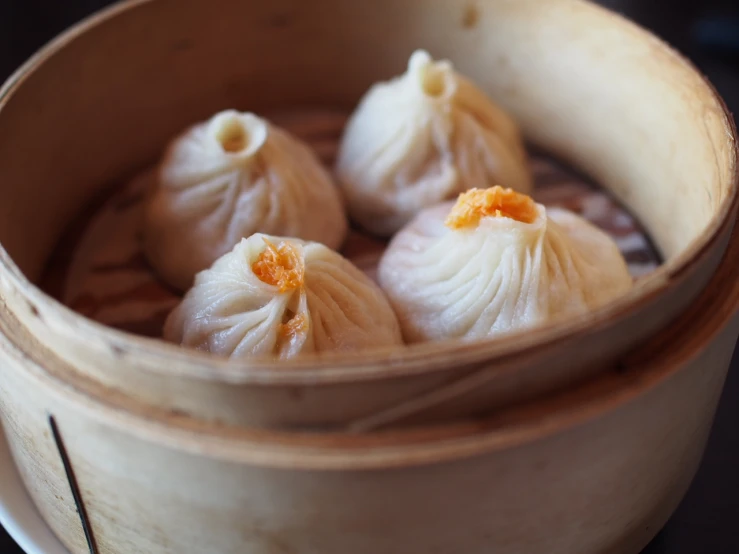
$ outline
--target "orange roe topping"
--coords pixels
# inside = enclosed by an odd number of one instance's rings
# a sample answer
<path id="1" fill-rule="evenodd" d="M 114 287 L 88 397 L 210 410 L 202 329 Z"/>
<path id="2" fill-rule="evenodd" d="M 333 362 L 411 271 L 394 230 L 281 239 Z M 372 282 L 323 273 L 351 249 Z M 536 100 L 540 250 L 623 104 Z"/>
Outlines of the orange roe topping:
<path id="1" fill-rule="evenodd" d="M 461 194 L 445 222 L 446 226 L 452 229 L 477 226 L 483 217 L 506 217 L 524 223 L 533 223 L 536 219 L 538 214 L 535 203 L 532 198 L 524 194 L 518 193 L 509 188 L 505 189 L 498 185 L 488 189 L 471 189 Z"/>
<path id="2" fill-rule="evenodd" d="M 280 336 L 290 339 L 307 331 L 308 327 L 308 320 L 306 315 L 301 313 L 296 315 L 285 323 L 279 325 L 278 332 Z"/>
<path id="3" fill-rule="evenodd" d="M 252 271 L 264 283 L 278 287 L 280 293 L 288 292 L 302 286 L 304 279 L 304 265 L 299 250 L 294 246 L 282 240 L 277 247 L 265 238 L 266 247 L 252 266 Z"/>

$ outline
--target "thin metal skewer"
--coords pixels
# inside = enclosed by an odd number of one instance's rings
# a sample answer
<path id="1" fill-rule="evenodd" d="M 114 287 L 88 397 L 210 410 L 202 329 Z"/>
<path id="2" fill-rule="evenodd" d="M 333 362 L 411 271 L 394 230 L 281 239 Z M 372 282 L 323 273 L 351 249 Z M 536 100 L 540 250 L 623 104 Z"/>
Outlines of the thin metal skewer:
<path id="1" fill-rule="evenodd" d="M 81 493 L 62 438 L 53 415 L 49 415 L 48 419 L 56 446 L 61 458 L 66 475 L 81 522 L 82 526 L 87 542 L 89 548 L 90 554 L 100 554 L 93 534 L 92 527 L 82 500 Z"/>

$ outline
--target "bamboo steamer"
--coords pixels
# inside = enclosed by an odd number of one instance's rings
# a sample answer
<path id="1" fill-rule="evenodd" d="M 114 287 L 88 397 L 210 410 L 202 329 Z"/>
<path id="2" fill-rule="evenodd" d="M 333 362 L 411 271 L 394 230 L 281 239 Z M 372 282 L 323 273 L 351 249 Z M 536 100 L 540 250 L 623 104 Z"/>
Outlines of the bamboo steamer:
<path id="1" fill-rule="evenodd" d="M 349 2 L 146 0 L 114 6 L 56 40 L 19 71 L 0 92 L 0 256 L 0 414 L 20 474 L 43 517 L 73 554 L 89 550 L 72 491 L 78 491 L 93 545 L 103 553 L 343 554 L 636 553 L 656 533 L 681 499 L 699 463 L 739 330 L 739 236 L 731 234 L 737 211 L 735 130 L 719 97 L 689 65 L 656 39 L 607 11 L 575 0 Z M 592 175 L 611 190 L 646 224 L 667 262 L 620 301 L 574 321 L 500 341 L 470 345 L 425 345 L 402 352 L 298 361 L 278 370 L 268 364 L 232 365 L 110 330 L 66 310 L 34 286 L 63 227 L 102 187 L 154 159 L 167 139 L 186 125 L 227 105 L 258 110 L 280 105 L 351 105 L 371 81 L 399 72 L 410 50 L 421 45 L 453 60 L 519 118 L 529 139 Z M 324 433 L 295 430 L 294 426 L 334 425 Z M 496 407 L 496 411 L 474 421 L 461 416 Z"/>
<path id="2" fill-rule="evenodd" d="M 112 391 L 209 421 L 279 428 L 310 426 L 361 431 L 395 423 L 441 421 L 520 401 L 561 388 L 616 366 L 622 356 L 682 312 L 703 288 L 723 255 L 737 211 L 735 129 L 720 98 L 690 64 L 645 31 L 596 5 L 572 0 L 392 1 L 349 3 L 336 0 L 263 2 L 139 0 L 117 5 L 78 25 L 42 50 L 12 77 L 0 94 L 0 295 L 18 325 L 55 356 Z M 186 126 L 227 106 L 258 111 L 283 106 L 351 106 L 373 81 L 400 73 L 411 50 L 425 46 L 437 57 L 448 57 L 518 118 L 528 139 L 591 175 L 624 202 L 645 224 L 667 261 L 660 270 L 639 282 L 631 293 L 600 310 L 561 324 L 493 341 L 470 344 L 424 344 L 401 351 L 307 358 L 275 367 L 271 362 L 230 363 L 104 328 L 64 308 L 34 286 L 63 228 L 104 186 L 155 160 L 168 140 Z"/>
<path id="3" fill-rule="evenodd" d="M 676 322 L 631 355 L 622 371 L 602 375 L 568 391 L 506 409 L 477 421 L 355 434 L 272 431 L 208 423 L 116 395 L 47 352 L 0 306 L 0 352 L 3 364 L 0 399 L 4 428 L 22 477 L 41 514 L 73 554 L 89 550 L 50 423 L 52 417 L 75 479 L 93 545 L 101 553 L 336 554 L 420 553 L 511 554 L 635 554 L 657 533 L 679 502 L 699 465 L 739 330 L 739 232 L 733 235 L 729 252 L 703 294 Z"/>

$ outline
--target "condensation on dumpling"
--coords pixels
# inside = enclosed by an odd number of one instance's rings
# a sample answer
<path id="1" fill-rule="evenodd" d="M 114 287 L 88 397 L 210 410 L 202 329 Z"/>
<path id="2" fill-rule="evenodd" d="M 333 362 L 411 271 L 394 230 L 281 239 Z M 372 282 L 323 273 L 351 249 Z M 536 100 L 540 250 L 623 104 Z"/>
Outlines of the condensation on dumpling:
<path id="1" fill-rule="evenodd" d="M 208 121 L 191 128 L 171 144 L 158 170 L 156 182 L 145 211 L 144 246 L 149 261 L 162 280 L 181 291 L 189 288 L 197 272 L 207 268 L 217 259 L 228 252 L 243 238 L 258 232 L 321 242 L 331 248 L 338 248 L 344 240 L 348 227 L 340 194 L 330 175 L 307 145 L 285 131 L 252 114 L 229 110 L 217 114 Z"/>
<path id="2" fill-rule="evenodd" d="M 457 203 L 449 202 L 425 210 L 395 236 L 379 264 L 379 280 L 399 318 L 405 339 L 410 342 L 458 338 L 471 340 L 482 339 L 536 326 L 568 316 L 574 316 L 596 308 L 626 293 L 633 284 L 628 268 L 615 242 L 606 234 L 578 216 L 562 209 L 547 209 L 524 195 L 494 189 L 486 191 L 472 190 L 461 196 Z"/>
<path id="3" fill-rule="evenodd" d="M 395 314 L 380 288 L 345 258 L 320 243 L 256 234 L 239 242 L 233 250 L 216 261 L 211 268 L 198 274 L 194 286 L 168 317 L 164 330 L 164 339 L 178 344 L 230 358 L 246 358 L 254 356 L 268 356 L 285 359 L 312 352 L 355 351 L 398 346 L 402 344 L 401 331 Z"/>
<path id="4" fill-rule="evenodd" d="M 455 72 L 449 61 L 433 61 L 427 52 L 417 51 L 411 56 L 406 74 L 392 80 L 374 85 L 367 93 L 350 119 L 341 142 L 335 172 L 346 197 L 351 217 L 368 231 L 383 236 L 390 236 L 422 209 L 452 198 L 469 188 L 502 185 L 528 194 L 531 190 L 532 179 L 522 138 L 515 121 L 469 80 Z"/>

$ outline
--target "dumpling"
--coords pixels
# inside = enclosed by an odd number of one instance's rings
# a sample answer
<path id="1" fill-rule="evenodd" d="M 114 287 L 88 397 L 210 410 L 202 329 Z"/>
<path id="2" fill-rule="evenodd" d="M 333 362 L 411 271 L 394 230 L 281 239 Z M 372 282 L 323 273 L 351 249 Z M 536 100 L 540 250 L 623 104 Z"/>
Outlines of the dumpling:
<path id="1" fill-rule="evenodd" d="M 237 244 L 233 250 L 216 261 L 213 267 L 197 275 L 194 286 L 170 315 L 165 323 L 164 340 L 231 358 L 240 358 L 263 355 L 289 359 L 307 352 L 352 351 L 401 345 L 402 338 L 397 318 L 380 288 L 342 256 L 319 243 L 256 234 Z"/>
<path id="2" fill-rule="evenodd" d="M 151 264 L 162 280 L 181 291 L 190 288 L 196 273 L 209 267 L 217 259 L 228 252 L 243 238 L 258 232 L 321 242 L 330 248 L 338 248 L 344 240 L 348 227 L 340 194 L 331 177 L 308 147 L 296 138 L 253 114 L 225 111 L 187 131 L 173 142 L 158 170 L 157 181 L 146 208 L 144 226 L 144 249 Z"/>
<path id="3" fill-rule="evenodd" d="M 379 264 L 379 280 L 399 318 L 405 339 L 411 342 L 457 338 L 475 340 L 536 326 L 551 320 L 576 315 L 597 307 L 627 292 L 633 284 L 628 268 L 615 242 L 607 235 L 583 219 L 565 210 L 544 207 L 525 195 L 498 186 L 485 190 L 472 189 L 461 195 L 456 203 L 446 203 L 423 211 L 393 239 Z"/>
<path id="4" fill-rule="evenodd" d="M 449 61 L 434 62 L 426 51 L 417 51 L 411 56 L 406 74 L 390 81 L 374 85 L 365 96 L 346 127 L 340 146 L 335 171 L 347 201 L 350 216 L 365 229 L 377 235 L 390 236 L 404 225 L 421 209 L 455 198 L 460 193 L 474 186 L 504 185 L 525 193 L 531 192 L 532 179 L 523 142 L 516 122 L 470 81 L 456 73 Z"/>

